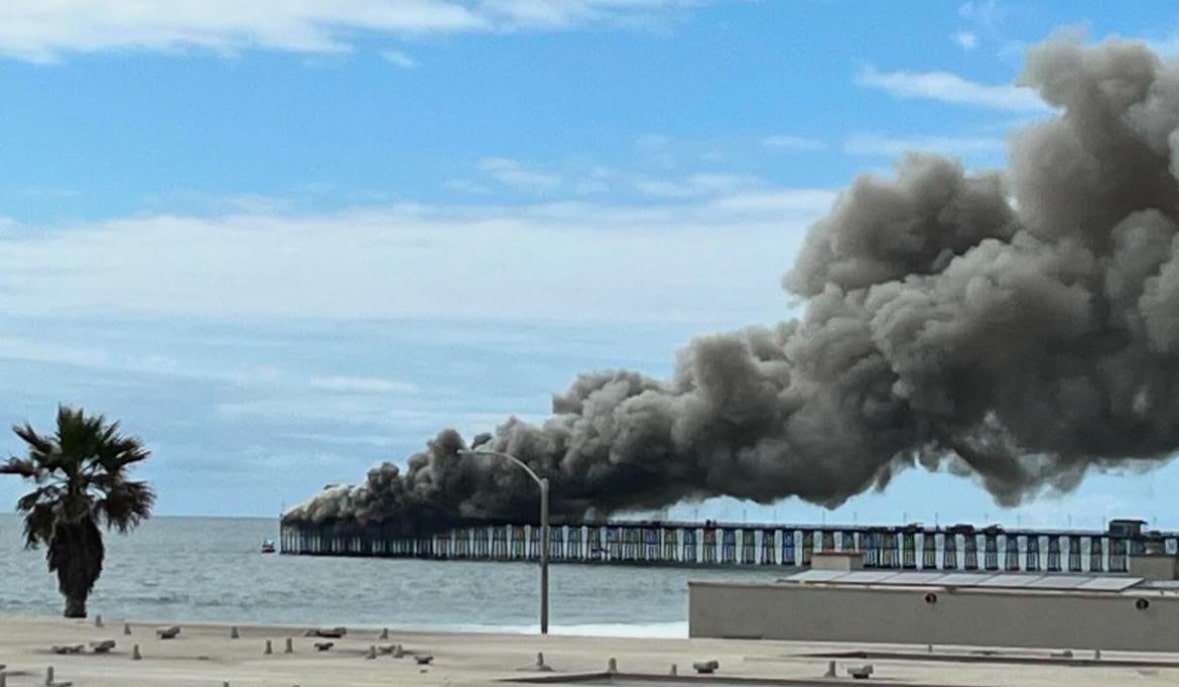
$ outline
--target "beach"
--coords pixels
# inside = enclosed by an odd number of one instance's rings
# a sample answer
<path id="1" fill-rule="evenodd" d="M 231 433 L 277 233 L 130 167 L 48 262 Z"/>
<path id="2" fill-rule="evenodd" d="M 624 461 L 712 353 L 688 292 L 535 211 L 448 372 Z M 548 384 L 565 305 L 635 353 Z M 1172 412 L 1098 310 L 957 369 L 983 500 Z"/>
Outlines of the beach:
<path id="1" fill-rule="evenodd" d="M 921 685 L 1171 685 L 1179 683 L 1179 657 L 1104 655 L 1102 665 L 1060 661 L 1051 664 L 1049 651 L 1002 651 L 988 658 L 974 649 L 879 646 L 687 639 L 687 580 L 774 580 L 783 570 L 723 570 L 564 565 L 553 568 L 553 636 L 536 636 L 536 568 L 535 564 L 268 556 L 258 553 L 257 542 L 275 530 L 273 521 L 243 519 L 159 518 L 129 537 L 110 537 L 109 564 L 91 597 L 89 621 L 57 618 L 62 604 L 54 576 L 45 573 L 44 552 L 20 549 L 17 518 L 0 516 L 0 574 L 0 664 L 7 664 L 6 687 L 42 687 L 47 668 L 53 665 L 56 680 L 95 687 L 236 685 L 322 687 L 392 684 L 481 685 L 538 677 L 568 679 L 567 684 L 598 684 L 612 657 L 623 675 L 612 684 L 643 687 L 641 676 L 667 676 L 673 663 L 682 681 L 695 679 L 692 662 L 718 660 L 717 676 L 821 684 L 831 658 L 817 655 L 873 650 L 891 657 L 837 658 L 837 674 L 847 681 L 847 669 L 872 663 L 874 682 Z M 338 640 L 304 637 L 307 629 L 346 625 L 348 633 Z M 365 658 L 370 648 L 400 644 L 406 656 Z M 154 630 L 175 624 L 182 629 L 177 639 L 159 640 Z M 89 643 L 109 639 L 117 644 L 110 654 L 93 654 Z M 53 646 L 84 645 L 82 654 L 55 655 Z M 553 672 L 532 670 L 541 651 Z M 433 655 L 432 663 L 420 667 L 413 655 Z M 335 642 L 326 653 L 315 650 L 316 641 Z M 1125 657 L 1143 662 L 1126 666 L 1112 665 Z M 143 659 L 130 658 L 136 644 Z M 294 653 L 284 652 L 289 637 Z M 94 626 L 100 613 L 105 626 Z M 240 638 L 230 638 L 236 624 Z M 263 653 L 268 639 L 273 653 Z"/>
<path id="2" fill-rule="evenodd" d="M 7 687 L 43 686 L 47 667 L 53 666 L 56 682 L 72 681 L 77 687 L 179 687 L 243 685 L 258 687 L 339 687 L 343 685 L 490 685 L 512 680 L 543 677 L 560 678 L 566 684 L 602 684 L 609 659 L 614 658 L 620 674 L 612 684 L 644 685 L 644 676 L 667 676 L 674 663 L 681 679 L 666 684 L 701 683 L 692 670 L 693 661 L 717 660 L 719 678 L 759 678 L 801 684 L 833 682 L 822 678 L 830 660 L 813 654 L 854 650 L 928 652 L 928 647 L 824 645 L 761 641 L 621 638 L 439 632 L 391 632 L 388 640 L 379 639 L 380 630 L 356 630 L 331 640 L 303 636 L 307 626 L 239 626 L 240 638 L 232 639 L 229 624 L 182 624 L 179 636 L 168 641 L 155 637 L 156 623 L 130 620 L 131 635 L 124 635 L 124 619 L 106 618 L 100 629 L 93 620 L 23 617 L 0 618 L 0 663 L 7 664 Z M 1103 662 L 1142 661 L 1141 665 L 1069 666 L 1052 663 L 1048 652 L 999 652 L 996 656 L 1031 659 L 1031 664 L 974 663 L 983 653 L 937 646 L 929 656 L 943 660 L 838 659 L 839 680 L 850 682 L 845 669 L 871 662 L 875 671 L 868 682 L 922 685 L 1072 685 L 1078 687 L 1132 684 L 1145 686 L 1174 685 L 1179 678 L 1179 656 L 1103 654 Z M 83 643 L 113 638 L 118 644 L 110 654 L 57 655 L 51 646 Z M 371 647 L 399 643 L 407 655 L 397 659 L 383 653 L 373 660 L 365 657 Z M 552 672 L 536 671 L 537 652 L 542 652 Z M 334 641 L 332 649 L 321 653 L 312 645 L 322 641 Z M 414 655 L 433 656 L 429 665 L 419 665 Z M 130 654 L 137 643 L 143 659 L 134 661 Z M 286 638 L 291 638 L 293 653 L 285 653 Z M 269 639 L 274 653 L 263 653 Z M 1173 662 L 1174 667 L 1162 667 L 1158 662 Z"/>

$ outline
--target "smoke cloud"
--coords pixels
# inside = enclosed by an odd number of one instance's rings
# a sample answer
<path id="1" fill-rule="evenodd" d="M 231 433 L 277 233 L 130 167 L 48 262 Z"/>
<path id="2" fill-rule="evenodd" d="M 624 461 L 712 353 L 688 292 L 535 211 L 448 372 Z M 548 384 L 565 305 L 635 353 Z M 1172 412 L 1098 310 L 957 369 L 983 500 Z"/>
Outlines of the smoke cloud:
<path id="1" fill-rule="evenodd" d="M 679 354 L 673 378 L 659 381 L 631 371 L 585 373 L 553 401 L 553 416 L 538 426 L 512 419 L 479 442 L 518 457 L 551 480 L 554 512 L 567 519 L 654 508 L 723 494 L 764 504 L 792 496 L 832 508 L 864 490 L 883 487 L 905 468 L 947 469 L 977 480 L 1001 505 L 1013 505 L 1047 490 L 1069 490 L 1089 471 L 1163 462 L 1179 447 L 1179 64 L 1163 62 L 1142 44 L 1113 39 L 1088 47 L 1073 39 L 1054 39 L 1030 49 L 1020 82 L 1035 89 L 1056 113 L 1012 137 L 1007 170 L 968 174 L 957 160 L 921 154 L 901 158 L 893 178 L 859 177 L 840 196 L 829 216 L 815 224 L 782 285 L 804 306 L 799 319 L 696 339 Z M 385 522 L 413 531 L 434 529 L 466 519 L 532 520 L 537 507 L 537 491 L 522 471 L 500 460 L 459 456 L 467 444 L 457 432 L 445 429 L 401 471 L 390 462 L 373 469 L 361 486 L 328 489 L 287 514 L 291 520 Z"/>

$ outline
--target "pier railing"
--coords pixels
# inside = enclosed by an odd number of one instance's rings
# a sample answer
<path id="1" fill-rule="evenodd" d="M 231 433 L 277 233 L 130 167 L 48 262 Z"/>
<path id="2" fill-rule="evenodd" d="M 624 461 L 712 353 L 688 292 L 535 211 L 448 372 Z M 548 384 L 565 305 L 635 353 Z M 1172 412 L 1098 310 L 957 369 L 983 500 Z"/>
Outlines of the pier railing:
<path id="1" fill-rule="evenodd" d="M 980 529 L 967 526 L 929 528 L 918 526 L 897 527 L 608 522 L 552 526 L 549 557 L 555 562 L 688 566 L 754 566 L 807 567 L 816 552 L 861 551 L 865 568 L 1051 572 L 1127 572 L 1131 554 L 1179 552 L 1179 533 Z M 427 536 L 408 536 L 375 523 L 282 523 L 280 552 L 294 555 L 412 558 L 450 560 L 523 561 L 540 559 L 540 528 L 530 524 L 473 525 Z"/>

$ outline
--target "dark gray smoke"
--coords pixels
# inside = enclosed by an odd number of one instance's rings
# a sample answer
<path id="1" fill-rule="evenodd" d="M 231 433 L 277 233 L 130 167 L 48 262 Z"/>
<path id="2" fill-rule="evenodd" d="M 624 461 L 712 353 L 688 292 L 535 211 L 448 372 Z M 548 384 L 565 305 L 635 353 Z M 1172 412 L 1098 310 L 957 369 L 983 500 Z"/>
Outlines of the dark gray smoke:
<path id="1" fill-rule="evenodd" d="M 968 175 L 954 159 L 916 154 L 899 160 L 895 178 L 860 177 L 841 195 L 831 214 L 811 228 L 804 249 L 782 283 L 806 306 L 802 319 L 694 340 L 679 356 L 674 377 L 665 382 L 627 371 L 585 374 L 553 402 L 553 416 L 540 426 L 509 419 L 485 446 L 514 454 L 551 479 L 554 511 L 568 518 L 661 507 L 722 494 L 766 504 L 789 496 L 832 507 L 870 488 L 883 488 L 898 471 L 916 465 L 972 476 L 1003 505 L 1013 505 L 1044 490 L 1070 490 L 1090 471 L 1167 460 L 1179 444 L 1179 64 L 1163 62 L 1142 45 L 1113 39 L 1092 47 L 1057 39 L 1031 49 L 1022 79 L 1058 112 L 1012 138 L 1009 170 Z M 327 490 L 288 514 L 291 519 L 385 521 L 410 529 L 433 529 L 465 519 L 533 519 L 537 492 L 523 472 L 497 460 L 462 458 L 463 438 L 447 429 L 410 460 L 404 474 L 390 462 L 372 470 L 363 486 Z"/>

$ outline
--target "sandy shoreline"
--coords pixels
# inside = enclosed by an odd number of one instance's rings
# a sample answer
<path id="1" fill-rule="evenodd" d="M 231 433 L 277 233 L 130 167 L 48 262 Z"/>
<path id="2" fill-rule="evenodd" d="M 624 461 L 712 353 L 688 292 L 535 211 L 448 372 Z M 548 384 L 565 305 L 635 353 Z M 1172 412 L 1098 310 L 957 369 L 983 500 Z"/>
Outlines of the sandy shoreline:
<path id="1" fill-rule="evenodd" d="M 255 625 L 239 627 L 240 639 L 230 639 L 230 625 L 214 623 L 181 623 L 181 636 L 173 641 L 155 638 L 156 623 L 130 620 L 132 635 L 123 635 L 124 619 L 106 618 L 104 628 L 96 628 L 93 620 L 77 621 L 55 618 L 0 617 L 0 664 L 7 664 L 7 687 L 43 686 L 47 666 L 53 666 L 58 681 L 71 681 L 78 687 L 108 687 L 230 685 L 325 687 L 379 684 L 488 685 L 507 680 L 547 674 L 528 670 L 541 650 L 557 675 L 602 673 L 613 656 L 622 672 L 665 676 L 674 663 L 683 678 L 693 680 L 692 661 L 719 660 L 718 676 L 807 680 L 821 677 L 829 659 L 806 655 L 826 651 L 882 650 L 927 651 L 926 647 L 823 645 L 755 641 L 615 638 L 390 630 L 390 640 L 379 640 L 379 630 L 352 630 L 324 654 L 313 649 L 314 638 L 302 637 L 305 627 Z M 1175 661 L 1176 667 L 1062 667 L 1058 665 L 1012 665 L 872 659 L 876 671 L 872 681 L 932 685 L 1121 685 L 1130 681 L 1141 686 L 1179 684 L 1179 656 L 1108 654 L 1104 659 L 1129 658 Z M 56 655 L 50 650 L 53 645 L 84 643 L 104 639 L 116 639 L 118 646 L 110 655 Z M 373 660 L 364 657 L 372 645 L 400 643 L 406 651 L 434 655 L 433 664 L 421 667 L 410 657 L 396 659 L 384 654 Z M 839 660 L 839 675 L 846 680 L 845 668 L 865 660 Z M 143 660 L 130 659 L 133 644 L 139 644 Z M 285 639 L 291 637 L 295 653 L 284 654 Z M 264 655 L 265 640 L 270 639 L 275 653 Z M 966 653 L 937 648 L 938 655 Z M 1047 652 L 1030 654 L 1047 659 Z"/>

